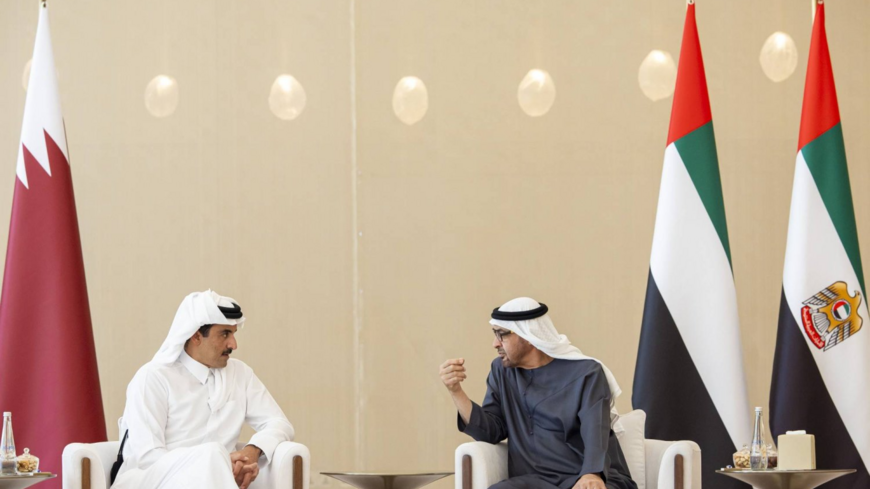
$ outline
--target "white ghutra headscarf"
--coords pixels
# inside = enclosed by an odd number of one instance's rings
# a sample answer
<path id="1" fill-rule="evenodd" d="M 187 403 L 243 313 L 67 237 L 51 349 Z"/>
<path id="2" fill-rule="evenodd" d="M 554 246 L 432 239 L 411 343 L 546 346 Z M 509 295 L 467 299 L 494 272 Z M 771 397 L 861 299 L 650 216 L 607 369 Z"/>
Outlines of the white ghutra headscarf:
<path id="1" fill-rule="evenodd" d="M 184 349 L 184 345 L 196 332 L 202 326 L 211 324 L 234 325 L 241 329 L 245 321 L 240 308 L 234 299 L 221 296 L 210 289 L 205 291 L 192 293 L 185 297 L 178 309 L 167 336 L 162 345 L 151 361 L 152 364 L 169 365 L 177 361 Z M 212 412 L 216 412 L 227 402 L 230 392 L 225 387 L 231 384 L 233 380 L 227 377 L 233 373 L 228 373 L 226 368 L 213 368 L 209 370 L 214 375 L 214 394 L 210 397 L 209 402 Z"/>
<path id="2" fill-rule="evenodd" d="M 551 357 L 559 359 L 572 360 L 592 360 L 600 364 L 606 377 L 611 393 L 611 416 L 612 426 L 615 432 L 623 431 L 622 425 L 618 421 L 618 413 L 615 407 L 616 398 L 621 394 L 621 390 L 613 374 L 600 360 L 583 354 L 580 349 L 572 345 L 565 335 L 559 334 L 547 312 L 547 306 L 527 297 L 521 297 L 510 301 L 493 311 L 493 317 L 490 324 L 513 332 L 530 343 L 536 348 Z"/>

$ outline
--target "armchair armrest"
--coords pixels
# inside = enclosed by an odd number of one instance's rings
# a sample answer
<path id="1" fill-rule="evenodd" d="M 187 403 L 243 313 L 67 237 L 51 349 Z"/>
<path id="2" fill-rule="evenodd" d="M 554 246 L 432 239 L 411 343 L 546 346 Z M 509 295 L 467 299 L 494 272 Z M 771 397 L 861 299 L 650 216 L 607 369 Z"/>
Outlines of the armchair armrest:
<path id="1" fill-rule="evenodd" d="M 109 476 L 112 466 L 117 456 L 120 444 L 116 441 L 89 444 L 73 443 L 66 446 L 62 454 L 62 480 L 64 489 L 82 489 L 83 473 L 87 471 L 84 467 L 89 467 L 90 489 L 107 489 Z"/>
<path id="2" fill-rule="evenodd" d="M 483 442 L 471 442 L 460 445 L 455 452 L 455 489 L 487 489 L 492 485 L 508 477 L 508 457 L 507 444 L 503 442 L 495 445 Z"/>
<path id="3" fill-rule="evenodd" d="M 304 444 L 286 441 L 279 444 L 274 452 L 271 463 L 261 469 L 260 474 L 256 481 L 251 485 L 251 489 L 282 489 L 290 487 L 294 489 L 308 489 L 310 477 L 310 451 Z"/>
<path id="4" fill-rule="evenodd" d="M 701 449 L 695 442 L 686 440 L 673 442 L 647 439 L 645 443 L 646 461 L 646 486 L 661 489 L 673 489 L 678 486 L 677 480 L 682 478 L 682 489 L 701 489 Z"/>

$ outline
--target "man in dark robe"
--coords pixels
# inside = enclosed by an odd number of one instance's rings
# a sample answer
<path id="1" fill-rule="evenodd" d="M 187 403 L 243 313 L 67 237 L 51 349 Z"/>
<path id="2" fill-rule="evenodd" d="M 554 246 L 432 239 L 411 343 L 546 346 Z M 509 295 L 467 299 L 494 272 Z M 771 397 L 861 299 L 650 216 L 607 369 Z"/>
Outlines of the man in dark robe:
<path id="1" fill-rule="evenodd" d="M 547 306 L 528 298 L 518 298 L 493 311 L 491 323 L 495 337 L 492 346 L 497 349 L 499 357 L 492 362 L 484 404 L 480 406 L 469 399 L 459 384 L 466 378 L 464 359 L 451 359 L 441 365 L 441 377 L 458 408 L 458 429 L 477 440 L 494 444 L 508 438 L 508 479 L 495 484 L 491 489 L 527 488 L 556 489 L 637 489 L 615 435 L 613 422 L 616 418 L 613 403 L 620 390 L 610 371 L 597 360 L 584 355 L 556 330 L 547 313 Z"/>

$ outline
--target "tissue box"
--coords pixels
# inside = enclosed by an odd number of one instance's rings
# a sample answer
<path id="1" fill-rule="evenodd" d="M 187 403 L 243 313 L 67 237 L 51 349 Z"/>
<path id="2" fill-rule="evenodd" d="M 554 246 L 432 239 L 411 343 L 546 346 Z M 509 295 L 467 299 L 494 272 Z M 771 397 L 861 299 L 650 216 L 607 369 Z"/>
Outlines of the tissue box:
<path id="1" fill-rule="evenodd" d="M 778 436 L 778 470 L 813 470 L 816 468 L 814 435 L 806 434 L 787 434 Z"/>

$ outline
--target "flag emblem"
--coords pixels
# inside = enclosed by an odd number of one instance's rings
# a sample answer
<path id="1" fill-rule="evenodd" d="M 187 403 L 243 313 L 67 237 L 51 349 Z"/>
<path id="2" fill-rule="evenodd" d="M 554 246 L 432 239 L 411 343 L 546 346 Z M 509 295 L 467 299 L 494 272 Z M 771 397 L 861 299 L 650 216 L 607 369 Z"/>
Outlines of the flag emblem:
<path id="1" fill-rule="evenodd" d="M 861 293 L 856 290 L 854 296 L 850 296 L 846 282 L 838 281 L 815 294 L 802 303 L 801 316 L 804 330 L 813 344 L 819 349 L 826 351 L 849 338 L 861 329 L 863 320 L 857 313 L 861 300 Z"/>

